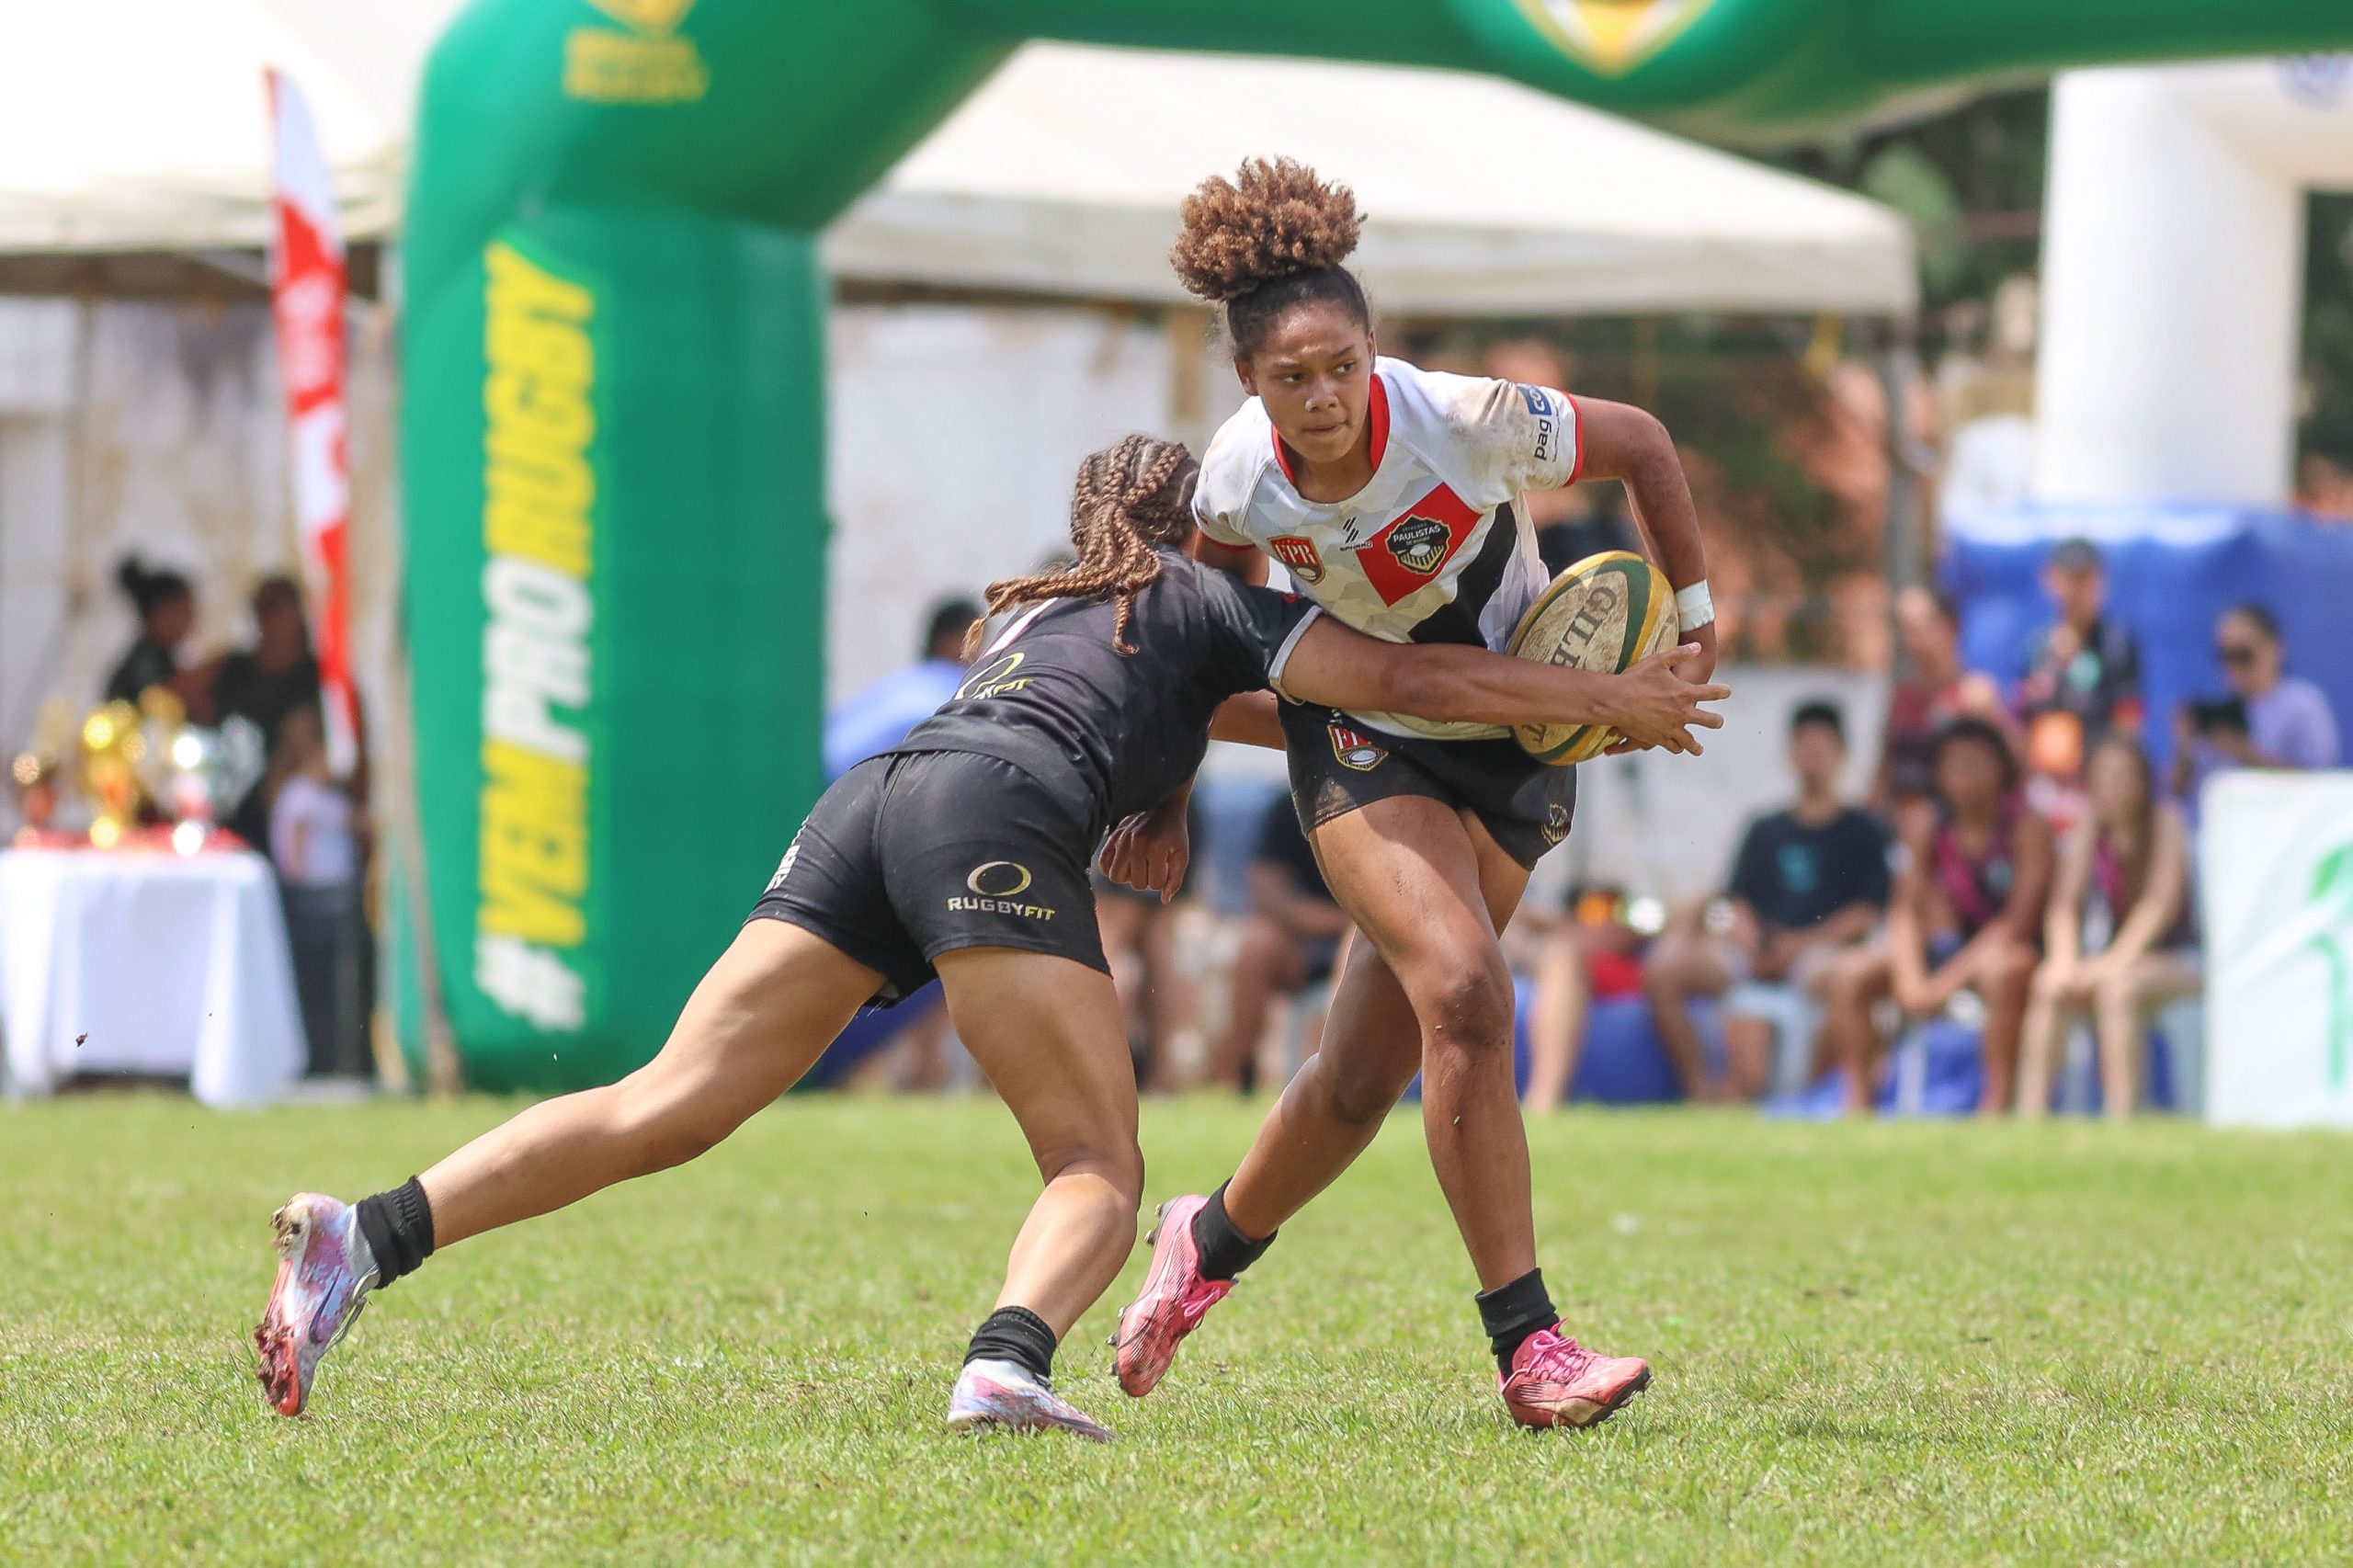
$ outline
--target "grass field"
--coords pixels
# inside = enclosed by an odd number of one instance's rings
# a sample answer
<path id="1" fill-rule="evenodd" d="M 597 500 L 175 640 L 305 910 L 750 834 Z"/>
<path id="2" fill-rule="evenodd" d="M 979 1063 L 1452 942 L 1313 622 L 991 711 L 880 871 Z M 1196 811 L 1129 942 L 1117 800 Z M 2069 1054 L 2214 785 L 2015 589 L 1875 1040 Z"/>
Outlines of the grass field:
<path id="1" fill-rule="evenodd" d="M 1127 1403 L 1107 1376 L 1108 1304 L 1064 1347 L 1062 1387 L 1120 1431 L 1121 1443 L 950 1438 L 938 1429 L 948 1381 L 1033 1185 L 1010 1122 L 988 1102 L 791 1101 L 703 1162 L 447 1253 L 383 1295 L 324 1370 L 312 1415 L 288 1422 L 260 1406 L 245 1338 L 270 1279 L 267 1216 L 298 1185 L 353 1195 L 394 1182 L 510 1108 L 491 1101 L 211 1114 L 176 1099 L 112 1096 L 0 1109 L 0 1557 L 27 1561 L 1050 1561 L 2242 1562 L 2353 1559 L 2353 1146 L 2336 1139 L 2227 1137 L 2188 1127 L 1787 1126 L 1702 1114 L 1569 1115 L 1533 1131 L 1547 1272 L 1576 1333 L 1657 1365 L 1654 1390 L 1611 1426 L 1584 1436 L 1515 1431 L 1495 1400 L 1466 1270 L 1411 1120 L 1400 1120 L 1190 1340 L 1160 1395 Z M 1223 1175 L 1256 1120 L 1250 1108 L 1193 1100 L 1146 1108 L 1155 1198 Z"/>

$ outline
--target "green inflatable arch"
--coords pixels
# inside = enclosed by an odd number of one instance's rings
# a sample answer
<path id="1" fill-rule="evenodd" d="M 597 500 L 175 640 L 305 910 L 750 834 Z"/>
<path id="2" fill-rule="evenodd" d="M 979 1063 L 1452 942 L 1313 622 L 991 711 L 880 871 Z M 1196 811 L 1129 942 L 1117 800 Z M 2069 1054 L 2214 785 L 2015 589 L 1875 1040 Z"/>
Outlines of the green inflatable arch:
<path id="1" fill-rule="evenodd" d="M 2319 49 L 2353 43 L 2347 0 L 474 0 L 438 43 L 426 74 L 404 252 L 406 598 L 430 966 L 411 948 L 404 974 L 432 973 L 471 1079 L 491 1088 L 602 1083 L 648 1059 L 817 790 L 824 618 L 824 278 L 815 234 L 1027 37 L 1330 56 L 1484 70 L 1705 135 L 1754 138 L 1844 119 L 1940 85 L 2095 61 Z M 906 461 L 922 463 L 924 423 L 953 411 L 911 409 Z"/>

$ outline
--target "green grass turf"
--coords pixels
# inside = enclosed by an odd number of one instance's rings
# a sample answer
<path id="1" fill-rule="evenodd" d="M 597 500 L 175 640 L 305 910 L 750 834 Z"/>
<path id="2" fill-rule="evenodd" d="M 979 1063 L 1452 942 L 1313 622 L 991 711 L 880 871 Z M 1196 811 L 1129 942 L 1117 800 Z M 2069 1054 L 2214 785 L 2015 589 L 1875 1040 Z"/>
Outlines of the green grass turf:
<path id="1" fill-rule="evenodd" d="M 949 1381 L 1034 1185 L 1010 1121 L 989 1101 L 793 1100 L 699 1164 L 445 1254 L 382 1296 L 322 1373 L 313 1415 L 287 1422 L 259 1405 L 245 1337 L 271 1278 L 267 1216 L 297 1186 L 356 1195 L 396 1181 L 512 1108 L 484 1100 L 214 1115 L 173 1098 L 108 1096 L 0 1109 L 0 1557 L 29 1561 L 1032 1561 L 2268 1562 L 2353 1559 L 2353 1146 L 2339 1139 L 2215 1135 L 2195 1127 L 1788 1126 L 1711 1114 L 1566 1115 L 1533 1131 L 1547 1274 L 1575 1333 L 1657 1365 L 1654 1389 L 1615 1424 L 1585 1435 L 1515 1431 L 1495 1399 L 1464 1263 L 1408 1118 L 1302 1219 L 1186 1348 L 1161 1394 L 1128 1403 L 1106 1374 L 1110 1303 L 1090 1313 L 1063 1352 L 1063 1390 L 1120 1431 L 1122 1442 L 950 1438 L 938 1428 Z M 1256 1124 L 1252 1108 L 1199 1099 L 1146 1108 L 1154 1199 L 1220 1177 Z"/>

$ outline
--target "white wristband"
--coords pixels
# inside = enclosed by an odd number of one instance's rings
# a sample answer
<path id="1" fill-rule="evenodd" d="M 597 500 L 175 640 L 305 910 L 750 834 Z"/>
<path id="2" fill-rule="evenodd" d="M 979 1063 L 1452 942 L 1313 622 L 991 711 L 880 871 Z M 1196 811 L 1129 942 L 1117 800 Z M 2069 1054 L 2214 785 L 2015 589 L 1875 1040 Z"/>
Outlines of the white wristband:
<path id="1" fill-rule="evenodd" d="M 1713 623 L 1715 616 L 1709 583 L 1704 579 L 1678 590 L 1676 595 L 1679 632 L 1687 633 Z"/>

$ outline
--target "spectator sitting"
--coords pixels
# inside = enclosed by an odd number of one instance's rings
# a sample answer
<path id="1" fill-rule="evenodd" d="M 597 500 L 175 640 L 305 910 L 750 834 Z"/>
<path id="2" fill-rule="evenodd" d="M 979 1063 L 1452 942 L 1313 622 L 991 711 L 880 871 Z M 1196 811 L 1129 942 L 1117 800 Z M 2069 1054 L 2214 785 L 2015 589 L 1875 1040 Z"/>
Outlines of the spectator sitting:
<path id="1" fill-rule="evenodd" d="M 2090 747 L 2113 728 L 2137 734 L 2142 722 L 2140 660 L 2135 641 L 2121 622 L 2106 616 L 2106 580 L 2100 553 L 2087 540 L 2071 539 L 2054 548 L 2044 570 L 2044 584 L 2059 608 L 2059 619 L 2038 638 L 2029 654 L 2029 670 L 2019 690 L 2019 713 L 2026 725 L 2029 801 L 2040 812 L 2057 820 L 2070 820 L 2077 808 L 2083 764 Z"/>
<path id="2" fill-rule="evenodd" d="M 1257 1049 L 1273 995 L 1293 996 L 1331 979 L 1350 925 L 1347 915 L 1329 892 L 1288 791 L 1270 803 L 1247 874 L 1254 911 L 1247 920 L 1233 967 L 1227 1028 L 1210 1065 L 1213 1080 L 1248 1092 L 1255 1088 Z M 1313 1054 L 1322 1021 L 1318 1018 L 1306 1032 L 1305 1054 Z"/>
<path id="3" fill-rule="evenodd" d="M 2138 1102 L 2149 1015 L 2166 1002 L 2198 992 L 2200 976 L 2188 903 L 2188 830 L 2178 809 L 2155 798 L 2153 769 L 2143 747 L 2130 737 L 2111 733 L 2095 751 L 2087 769 L 2088 813 L 2064 846 L 2045 926 L 2045 959 L 2036 973 L 2023 1039 L 2018 1102 L 2021 1113 L 2036 1117 L 2047 1108 L 2064 1036 L 2087 1013 L 2096 1024 L 2103 1107 L 2110 1118 L 2128 1117 Z"/>
<path id="4" fill-rule="evenodd" d="M 144 691 L 155 686 L 176 690 L 180 676 L 177 650 L 194 627 L 195 607 L 189 579 L 175 570 L 148 571 L 134 553 L 125 557 L 117 567 L 117 582 L 131 599 L 140 620 L 139 635 L 110 674 L 105 691 L 105 700 L 137 703 Z"/>
<path id="5" fill-rule="evenodd" d="M 1959 649 L 1960 616 L 1952 597 L 1939 591 L 1916 585 L 1904 589 L 1894 601 L 1897 628 L 1907 673 L 1893 686 L 1885 724 L 1882 756 L 1874 779 L 1871 805 L 1893 818 L 1928 801 L 1932 793 L 1928 760 L 1939 725 L 1967 711 L 1995 719 L 2001 716 L 1998 694 L 1989 678 L 1963 668 Z"/>
<path id="6" fill-rule="evenodd" d="M 1627 900 L 1619 889 L 1593 889 L 1570 901 L 1569 919 L 1552 922 L 1540 934 L 1542 945 L 1535 959 L 1529 1025 L 1530 1068 L 1522 1105 L 1529 1112 L 1553 1108 L 1565 1101 L 1584 1051 L 1592 1003 L 1640 994 L 1643 988 L 1642 956 L 1647 938 L 1626 919 Z M 1522 904 L 1521 916 L 1531 915 L 1531 904 Z"/>
<path id="7" fill-rule="evenodd" d="M 823 741 L 826 782 L 835 781 L 860 761 L 895 747 L 915 726 L 955 696 L 965 676 L 967 633 L 983 614 L 980 606 L 967 597 L 943 599 L 931 612 L 916 663 L 872 683 L 837 707 L 828 719 Z"/>
<path id="8" fill-rule="evenodd" d="M 2018 801 L 2018 763 L 2001 729 L 1986 720 L 1963 715 L 1940 730 L 1930 759 L 1938 815 L 1904 830 L 1905 863 L 1891 904 L 1886 945 L 1841 961 L 1825 979 L 1824 1052 L 1847 1068 L 1847 1109 L 1867 1113 L 1874 1102 L 1881 1045 L 1870 1013 L 1891 993 L 1904 1014 L 1918 1021 L 1941 1014 L 1962 990 L 1973 990 L 1984 1006 L 1983 1114 L 1998 1114 L 2012 1103 L 2019 1040 L 2053 856 L 2050 828 Z"/>
<path id="9" fill-rule="evenodd" d="M 2333 767 L 2339 762 L 2339 736 L 2326 696 L 2313 683 L 2284 674 L 2283 649 L 2276 619 L 2266 607 L 2247 602 L 2227 611 L 2217 624 L 2217 653 L 2234 695 L 2219 700 L 2187 705 L 2177 717 L 2173 786 L 2195 819 L 2198 795 L 2212 774 L 2233 767 L 2307 769 Z"/>
<path id="10" fill-rule="evenodd" d="M 320 714 L 316 708 L 296 708 L 286 716 L 276 746 L 286 771 L 269 811 L 269 848 L 278 875 L 312 1074 L 363 1075 L 368 1070 L 365 1022 L 360 844 L 352 798 L 329 774 Z"/>
<path id="11" fill-rule="evenodd" d="M 1880 821 L 1842 802 L 1837 783 L 1847 758 L 1843 717 L 1836 705 L 1816 701 L 1800 705 L 1790 723 L 1789 756 L 1800 790 L 1793 806 L 1753 821 L 1741 843 L 1728 889 L 1729 918 L 1718 931 L 1688 917 L 1659 937 L 1644 962 L 1644 982 L 1661 1041 L 1688 1094 L 1698 1100 L 1761 1098 L 1770 1077 L 1773 1041 L 1770 1018 L 1726 1009 L 1727 1069 L 1722 1081 L 1706 1078 L 1700 1040 L 1688 1006 L 1693 996 L 1721 996 L 1747 982 L 1784 984 L 1815 994 L 1839 955 L 1869 937 L 1889 900 L 1889 842 Z"/>

